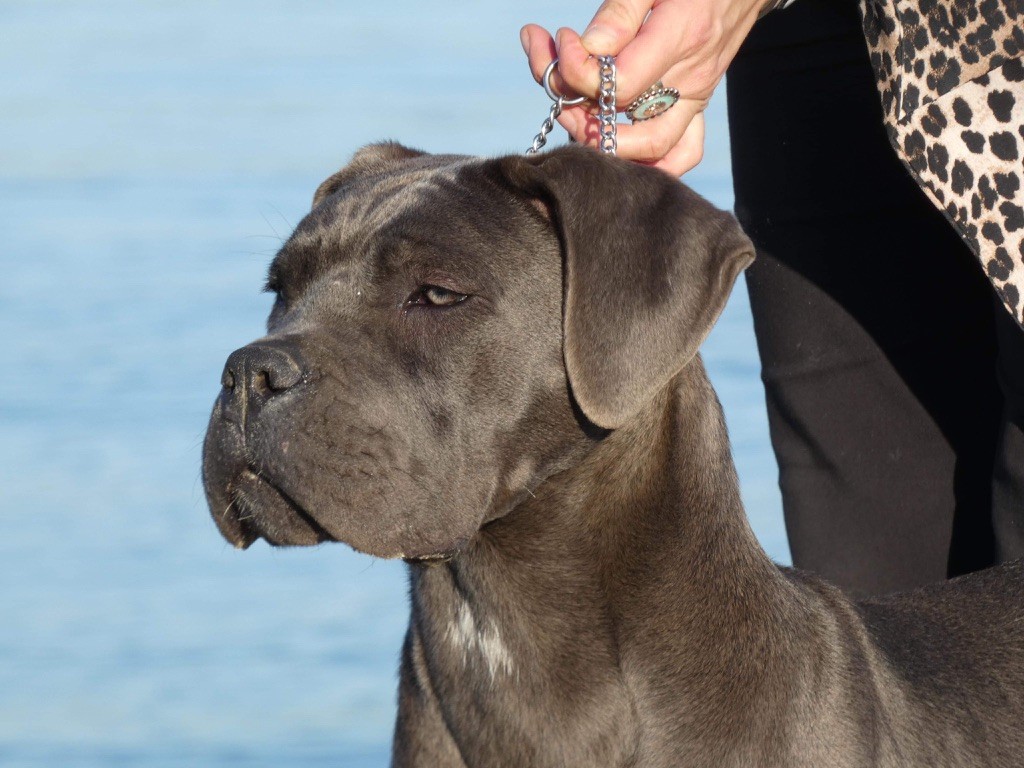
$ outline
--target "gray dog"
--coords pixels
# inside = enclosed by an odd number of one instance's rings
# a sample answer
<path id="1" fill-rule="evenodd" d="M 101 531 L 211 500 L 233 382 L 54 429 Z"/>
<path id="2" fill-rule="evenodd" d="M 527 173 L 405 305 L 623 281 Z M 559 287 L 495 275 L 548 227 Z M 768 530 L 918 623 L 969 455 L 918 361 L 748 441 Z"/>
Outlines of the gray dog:
<path id="1" fill-rule="evenodd" d="M 204 479 L 212 514 L 224 537 L 241 548 L 261 537 L 278 546 L 342 541 L 363 552 L 410 562 L 412 613 L 402 657 L 393 765 L 468 768 L 602 766 L 1024 766 L 1024 563 L 1020 562 L 908 594 L 856 603 L 813 576 L 775 566 L 760 549 L 745 519 L 720 407 L 696 353 L 753 250 L 733 218 L 661 173 L 573 146 L 530 158 L 479 159 L 425 155 L 391 143 L 367 147 L 317 190 L 312 209 L 271 264 L 268 287 L 278 294 L 265 337 L 230 355 L 205 442 Z"/>

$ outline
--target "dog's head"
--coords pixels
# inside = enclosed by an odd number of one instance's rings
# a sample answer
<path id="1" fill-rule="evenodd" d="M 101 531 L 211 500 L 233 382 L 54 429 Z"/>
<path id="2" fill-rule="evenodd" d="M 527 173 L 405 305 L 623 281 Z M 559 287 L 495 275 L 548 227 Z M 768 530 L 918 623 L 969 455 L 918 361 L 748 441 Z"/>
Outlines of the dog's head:
<path id="1" fill-rule="evenodd" d="M 317 190 L 311 209 L 270 266 L 268 286 L 277 296 L 265 336 L 229 356 L 205 441 L 203 475 L 212 514 L 225 538 L 242 547 L 261 536 L 277 546 L 340 540 L 374 556 L 420 558 L 451 555 L 471 539 L 482 525 L 506 513 L 545 478 L 579 460 L 604 435 L 628 421 L 692 358 L 720 312 L 737 275 L 752 259 L 752 247 L 733 219 L 661 172 L 571 146 L 544 155 L 491 160 L 422 154 L 394 144 L 368 146 Z"/>

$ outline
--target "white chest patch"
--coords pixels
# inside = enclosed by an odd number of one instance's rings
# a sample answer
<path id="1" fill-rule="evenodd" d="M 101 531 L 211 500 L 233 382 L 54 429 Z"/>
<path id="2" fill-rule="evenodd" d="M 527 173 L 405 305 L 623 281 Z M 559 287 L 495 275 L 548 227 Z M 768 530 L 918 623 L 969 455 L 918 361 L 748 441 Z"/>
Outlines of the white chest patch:
<path id="1" fill-rule="evenodd" d="M 485 664 L 492 680 L 500 672 L 510 676 L 515 668 L 511 654 L 502 639 L 496 625 L 491 620 L 482 625 L 478 623 L 469 605 L 462 600 L 457 604 L 454 618 L 445 633 L 449 641 L 461 654 L 464 664 L 470 664 L 481 658 Z"/>

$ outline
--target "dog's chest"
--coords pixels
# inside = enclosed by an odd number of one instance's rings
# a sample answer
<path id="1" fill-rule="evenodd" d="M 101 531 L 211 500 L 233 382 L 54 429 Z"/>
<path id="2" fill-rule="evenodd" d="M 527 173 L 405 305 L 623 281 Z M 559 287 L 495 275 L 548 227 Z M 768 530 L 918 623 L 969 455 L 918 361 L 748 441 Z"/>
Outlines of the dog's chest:
<path id="1" fill-rule="evenodd" d="M 528 604 L 506 600 L 484 601 L 466 585 L 432 575 L 414 582 L 414 626 L 422 642 L 425 666 L 416 673 L 430 678 L 420 682 L 434 692 L 443 719 L 469 765 L 531 765 L 537 768 L 579 766 L 619 765 L 635 747 L 633 720 L 629 699 L 616 671 L 612 649 L 600 639 L 597 617 L 583 617 L 567 606 L 545 605 L 542 598 Z"/>

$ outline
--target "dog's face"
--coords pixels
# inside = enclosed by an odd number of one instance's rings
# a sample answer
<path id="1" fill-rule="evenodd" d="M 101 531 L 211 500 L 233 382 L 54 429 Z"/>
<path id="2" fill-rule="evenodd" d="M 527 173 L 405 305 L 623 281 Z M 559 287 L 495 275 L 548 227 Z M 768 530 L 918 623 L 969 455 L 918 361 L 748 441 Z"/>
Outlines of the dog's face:
<path id="1" fill-rule="evenodd" d="M 732 282 L 749 260 L 750 246 L 731 219 L 662 174 L 571 147 L 537 158 L 488 160 L 422 154 L 391 144 L 370 146 L 318 189 L 312 209 L 271 264 L 268 287 L 278 295 L 264 337 L 230 355 L 207 435 L 202 474 L 212 514 L 225 538 L 242 547 L 261 536 L 279 546 L 338 540 L 380 557 L 433 558 L 457 553 L 485 523 L 506 513 L 545 478 L 579 460 L 602 434 L 627 420 L 692 357 L 724 303 Z"/>

